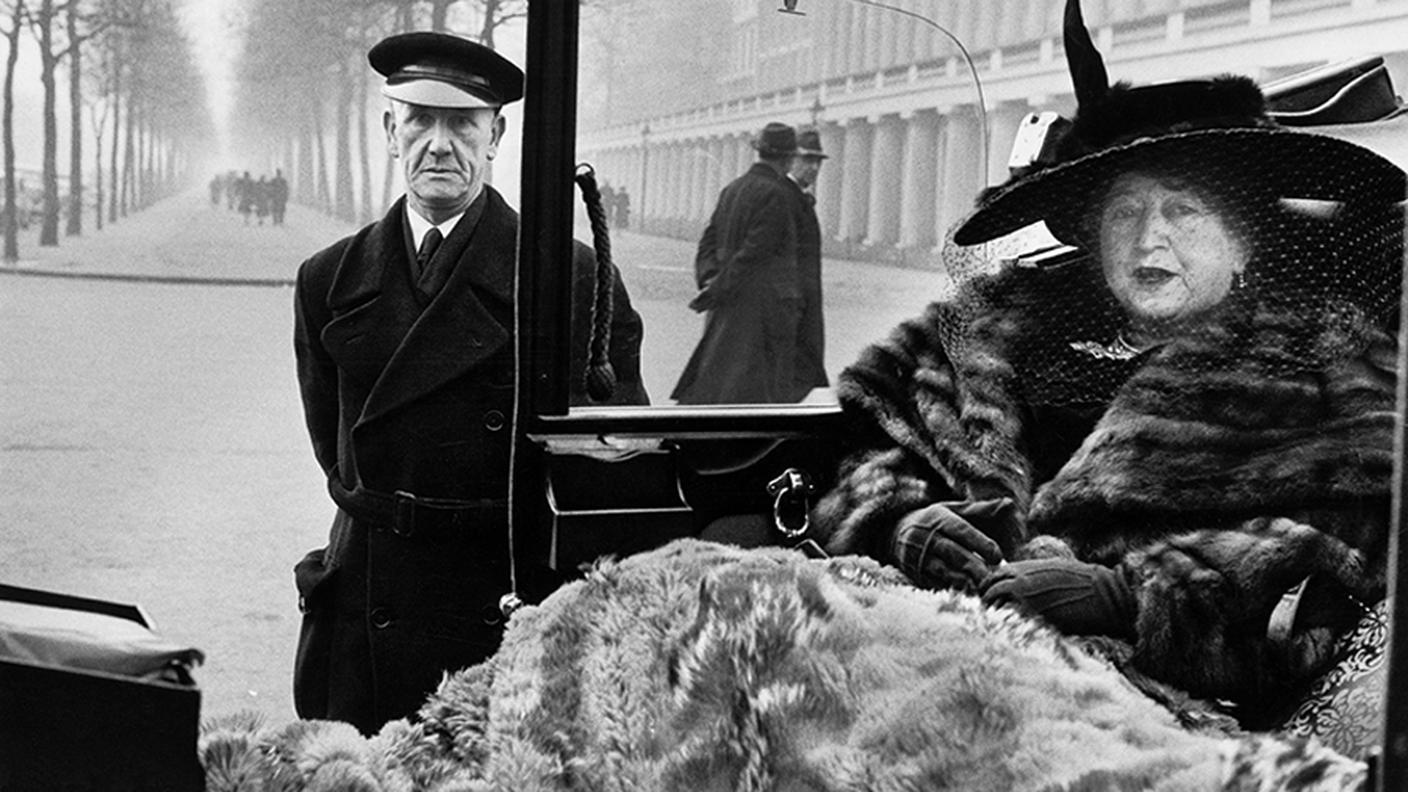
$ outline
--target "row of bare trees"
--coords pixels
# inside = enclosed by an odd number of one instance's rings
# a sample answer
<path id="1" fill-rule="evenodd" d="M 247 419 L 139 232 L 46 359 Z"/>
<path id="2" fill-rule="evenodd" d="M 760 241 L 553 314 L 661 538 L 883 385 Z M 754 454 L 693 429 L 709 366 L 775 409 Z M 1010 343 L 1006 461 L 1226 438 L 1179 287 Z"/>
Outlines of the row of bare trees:
<path id="1" fill-rule="evenodd" d="M 526 14 L 527 0 L 251 0 L 242 52 L 236 67 L 238 91 L 234 103 L 232 135 L 252 152 L 277 152 L 276 159 L 290 164 L 293 199 L 353 222 L 366 222 L 390 202 L 395 177 L 375 120 L 377 108 L 371 104 L 379 86 L 365 61 L 367 51 L 378 39 L 396 32 L 427 29 L 451 32 L 494 46 L 496 30 Z M 382 164 L 381 178 L 373 180 L 374 161 Z"/>
<path id="2" fill-rule="evenodd" d="M 7 45 L 0 124 L 4 163 L 3 212 L 0 216 L 4 260 L 18 260 L 19 213 L 24 210 L 16 185 L 15 82 L 21 47 L 30 42 L 37 48 L 42 88 L 42 158 L 39 245 L 58 246 L 60 225 L 58 92 L 61 71 L 67 75 L 68 180 L 66 236 L 82 234 L 84 205 L 94 206 L 94 225 L 101 230 L 105 217 L 111 223 L 173 191 L 193 176 L 192 156 L 213 133 L 205 87 L 171 0 L 3 0 L 0 4 L 0 33 Z M 91 197 L 84 182 L 84 141 L 90 133 L 93 148 Z M 83 125 L 85 110 L 89 120 L 88 130 Z"/>

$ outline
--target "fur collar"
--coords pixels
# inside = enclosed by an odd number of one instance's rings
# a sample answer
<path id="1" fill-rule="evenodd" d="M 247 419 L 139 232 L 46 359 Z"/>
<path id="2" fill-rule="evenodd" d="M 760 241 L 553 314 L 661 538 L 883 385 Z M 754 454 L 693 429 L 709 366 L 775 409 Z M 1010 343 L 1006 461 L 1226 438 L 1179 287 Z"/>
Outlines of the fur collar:
<path id="1" fill-rule="evenodd" d="M 1391 488 L 1394 406 L 1393 341 L 1383 332 L 1354 328 L 1374 339 L 1365 354 L 1326 368 L 1283 377 L 1278 367 L 1294 343 L 1312 346 L 1327 339 L 1320 329 L 1359 321 L 1351 311 L 1343 321 L 1309 320 L 1269 303 L 1232 311 L 1209 335 L 1173 344 L 1129 363 L 1102 363 L 1070 357 L 1052 340 L 1070 337 L 1029 318 L 1022 305 L 1041 296 L 1040 284 L 1010 273 L 977 283 L 953 303 L 932 304 L 922 319 L 902 325 L 888 340 L 869 349 L 838 380 L 841 402 L 858 426 L 853 442 L 863 450 L 843 467 L 838 486 L 818 507 L 818 523 L 836 551 L 872 549 L 876 531 L 886 531 L 906 511 L 940 500 L 1010 496 L 1029 517 L 1029 532 L 1063 535 L 1086 559 L 1108 561 L 1175 528 L 1218 527 L 1259 514 L 1303 516 L 1385 509 Z M 1123 365 L 1127 379 L 1109 397 L 1095 427 L 1062 469 L 1045 482 L 1033 455 L 1050 426 L 1042 423 L 1024 386 L 1025 368 L 1038 365 L 1056 370 L 1055 382 L 1080 380 L 1084 365 Z M 947 326 L 956 321 L 972 322 L 971 342 L 952 357 L 942 348 Z M 989 306 L 960 321 L 959 303 L 978 299 Z M 1190 373 L 1214 365 L 1217 376 Z"/>

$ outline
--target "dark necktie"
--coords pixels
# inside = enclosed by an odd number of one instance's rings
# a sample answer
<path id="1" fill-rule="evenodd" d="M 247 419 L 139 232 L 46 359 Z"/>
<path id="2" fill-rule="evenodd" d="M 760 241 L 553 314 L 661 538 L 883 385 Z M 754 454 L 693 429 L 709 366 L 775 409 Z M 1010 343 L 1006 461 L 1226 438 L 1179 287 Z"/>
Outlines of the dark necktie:
<path id="1" fill-rule="evenodd" d="M 438 228 L 432 227 L 423 238 L 416 256 L 415 270 L 412 274 L 412 282 L 418 282 L 425 271 L 428 264 L 442 240 L 443 236 Z"/>

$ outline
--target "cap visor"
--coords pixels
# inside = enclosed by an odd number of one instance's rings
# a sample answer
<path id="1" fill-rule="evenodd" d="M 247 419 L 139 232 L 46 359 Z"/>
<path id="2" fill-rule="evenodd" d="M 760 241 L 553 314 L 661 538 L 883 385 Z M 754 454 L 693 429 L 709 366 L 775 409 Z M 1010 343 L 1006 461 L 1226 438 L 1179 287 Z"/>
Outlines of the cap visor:
<path id="1" fill-rule="evenodd" d="M 383 86 L 382 93 L 389 98 L 408 103 L 428 107 L 459 108 L 496 108 L 501 106 L 442 81 L 425 79 L 414 80 Z"/>

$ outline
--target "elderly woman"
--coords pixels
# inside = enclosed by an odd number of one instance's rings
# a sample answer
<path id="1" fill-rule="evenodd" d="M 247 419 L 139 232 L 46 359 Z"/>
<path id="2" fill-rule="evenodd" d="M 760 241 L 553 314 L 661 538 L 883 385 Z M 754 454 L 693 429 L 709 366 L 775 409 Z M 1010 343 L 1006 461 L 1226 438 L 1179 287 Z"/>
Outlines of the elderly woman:
<path id="1" fill-rule="evenodd" d="M 1263 728 L 1282 722 L 1306 684 L 1331 661 L 1336 639 L 1383 596 L 1393 458 L 1395 322 L 1402 255 L 1404 172 L 1369 151 L 1334 139 L 1277 128 L 1253 82 L 1235 77 L 1140 87 L 1110 85 L 1073 1 L 1067 7 L 1067 44 L 1079 109 L 1053 163 L 990 191 L 954 233 L 950 263 L 959 291 L 866 352 L 838 381 L 842 404 L 854 420 L 853 447 L 815 516 L 830 552 L 869 554 L 896 565 L 919 586 L 976 590 L 988 601 L 1032 612 L 1066 633 L 1113 638 L 1132 671 L 1199 697 L 1231 701 L 1244 727 Z M 1038 222 L 1076 251 L 1045 264 L 1020 258 L 993 267 L 989 243 Z M 1299 608 L 1277 608 L 1290 590 Z"/>

